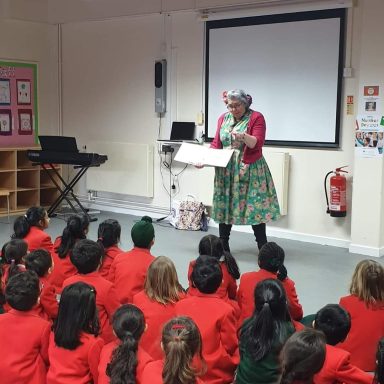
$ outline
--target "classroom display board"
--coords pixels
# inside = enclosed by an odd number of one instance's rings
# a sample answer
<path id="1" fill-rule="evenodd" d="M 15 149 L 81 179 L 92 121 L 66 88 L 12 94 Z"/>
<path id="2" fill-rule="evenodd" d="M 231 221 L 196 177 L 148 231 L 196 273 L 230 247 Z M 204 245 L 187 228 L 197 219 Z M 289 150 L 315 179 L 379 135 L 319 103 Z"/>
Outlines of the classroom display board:
<path id="1" fill-rule="evenodd" d="M 206 79 L 205 90 L 206 136 L 209 140 L 214 137 L 218 118 L 226 109 L 222 99 L 223 91 L 233 89 L 243 89 L 253 97 L 252 109 L 259 111 L 265 116 L 267 127 L 266 144 L 282 146 L 330 147 L 339 147 L 339 135 L 344 43 L 345 9 L 316 11 L 213 21 L 206 22 Z"/>
<path id="2" fill-rule="evenodd" d="M 37 91 L 37 64 L 20 62 L 0 61 L 0 147 L 21 147 L 35 145 L 38 141 L 38 114 Z"/>

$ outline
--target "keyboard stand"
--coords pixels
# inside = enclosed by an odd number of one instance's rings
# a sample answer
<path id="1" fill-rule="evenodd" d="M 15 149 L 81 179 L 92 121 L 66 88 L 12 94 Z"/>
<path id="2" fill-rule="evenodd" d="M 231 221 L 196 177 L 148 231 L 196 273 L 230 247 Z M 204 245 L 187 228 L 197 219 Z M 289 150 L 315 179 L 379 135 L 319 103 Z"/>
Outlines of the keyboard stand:
<path id="1" fill-rule="evenodd" d="M 93 218 L 88 214 L 88 210 L 84 207 L 74 193 L 73 190 L 74 187 L 85 173 L 88 170 L 89 166 L 74 166 L 74 168 L 79 170 L 69 183 L 67 183 L 52 163 L 35 163 L 32 165 L 40 165 L 45 171 L 60 193 L 60 196 L 52 203 L 50 207 L 47 211 L 49 217 L 56 217 L 57 215 L 55 212 L 60 204 L 65 200 L 70 206 L 74 213 L 78 214 L 79 213 L 72 201 L 69 199 L 68 195 L 70 195 L 74 201 L 78 206 L 85 216 L 87 216 L 90 222 L 97 221 L 97 218 Z M 63 189 L 62 187 L 54 176 L 56 176 L 61 182 L 64 187 Z M 53 171 L 54 175 L 53 174 L 49 171 Z"/>

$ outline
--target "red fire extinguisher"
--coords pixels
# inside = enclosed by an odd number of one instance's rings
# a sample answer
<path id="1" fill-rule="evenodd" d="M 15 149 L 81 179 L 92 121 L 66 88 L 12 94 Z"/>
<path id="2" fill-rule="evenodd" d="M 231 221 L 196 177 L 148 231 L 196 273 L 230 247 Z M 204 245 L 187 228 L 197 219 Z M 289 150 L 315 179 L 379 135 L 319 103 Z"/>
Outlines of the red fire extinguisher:
<path id="1" fill-rule="evenodd" d="M 325 178 L 324 183 L 325 192 L 327 204 L 327 212 L 333 217 L 345 217 L 347 213 L 346 198 L 346 177 L 340 173 L 349 173 L 342 169 L 348 166 L 343 166 L 335 169 L 337 170 L 328 172 Z M 330 201 L 328 200 L 327 183 L 327 179 L 330 174 L 334 174 L 330 179 Z"/>

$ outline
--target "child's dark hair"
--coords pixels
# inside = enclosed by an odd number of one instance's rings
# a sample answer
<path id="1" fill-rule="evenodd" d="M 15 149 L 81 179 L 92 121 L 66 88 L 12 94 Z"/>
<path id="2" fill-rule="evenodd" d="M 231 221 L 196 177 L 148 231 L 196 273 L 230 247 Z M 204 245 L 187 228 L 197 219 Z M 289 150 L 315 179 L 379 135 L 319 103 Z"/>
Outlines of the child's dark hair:
<path id="1" fill-rule="evenodd" d="M 376 355 L 376 362 L 377 364 L 374 377 L 373 384 L 384 384 L 384 338 L 381 338 L 378 343 L 378 347 Z"/>
<path id="2" fill-rule="evenodd" d="M 61 295 L 59 306 L 58 315 L 53 325 L 54 339 L 57 346 L 67 349 L 72 350 L 76 349 L 80 344 L 80 335 L 82 331 L 94 335 L 98 335 L 99 331 L 99 324 L 98 315 L 96 307 L 96 292 L 94 287 L 82 282 L 77 282 L 64 288 Z"/>
<path id="3" fill-rule="evenodd" d="M 28 209 L 25 215 L 17 217 L 14 223 L 14 233 L 11 237 L 14 239 L 23 239 L 29 232 L 31 227 L 34 226 L 40 227 L 40 221 L 45 219 L 47 213 L 44 207 L 35 206 Z"/>
<path id="4" fill-rule="evenodd" d="M 25 256 L 25 265 L 27 270 L 31 270 L 35 272 L 39 277 L 44 277 L 48 272 L 48 271 L 52 266 L 52 260 L 50 252 L 44 249 L 38 249 L 31 252 Z"/>
<path id="5" fill-rule="evenodd" d="M 114 332 L 121 342 L 114 350 L 109 364 L 107 366 L 106 372 L 110 379 L 110 384 L 132 384 L 136 383 L 136 370 L 138 362 L 137 358 L 138 342 L 145 329 L 145 320 L 143 312 L 137 307 L 131 304 L 125 304 L 116 310 L 113 316 L 113 326 Z"/>
<path id="6" fill-rule="evenodd" d="M 38 277 L 35 272 L 31 271 L 25 271 L 25 272 L 17 274 L 13 276 L 9 279 L 5 289 L 5 298 L 8 304 L 13 308 L 20 311 L 28 311 L 32 309 L 37 302 L 38 298 L 40 294 L 40 285 Z"/>
<path id="7" fill-rule="evenodd" d="M 324 307 L 318 311 L 315 317 L 314 328 L 323 332 L 326 338 L 327 344 L 333 345 L 333 346 L 345 340 L 350 330 L 351 326 L 351 321 L 350 314 L 343 308 L 337 304 L 329 304 Z"/>
<path id="8" fill-rule="evenodd" d="M 286 342 L 282 350 L 281 357 L 283 370 L 280 384 L 290 384 L 295 382 L 299 382 L 305 384 L 312 384 L 312 380 L 314 375 L 321 370 L 325 360 L 326 348 L 325 343 L 325 338 L 323 333 L 310 328 L 307 328 L 299 332 L 294 333 Z"/>
<path id="9" fill-rule="evenodd" d="M 85 215 L 81 216 L 77 215 L 73 215 L 68 218 L 66 226 L 63 231 L 60 245 L 56 249 L 58 256 L 63 259 L 71 251 L 75 244 L 77 240 L 86 238 L 86 233 L 88 229 L 89 225 L 89 218 Z"/>
<path id="10" fill-rule="evenodd" d="M 121 234 L 121 227 L 118 221 L 114 219 L 108 219 L 99 224 L 98 231 L 98 242 L 102 244 L 104 248 L 110 247 L 119 243 Z"/>
<path id="11" fill-rule="evenodd" d="M 276 279 L 266 279 L 258 283 L 255 289 L 254 294 L 255 310 L 251 317 L 245 321 L 240 329 L 240 333 L 239 338 L 241 347 L 246 350 L 253 360 L 258 361 L 260 360 L 271 351 L 272 347 L 279 349 L 294 330 L 288 310 L 285 290 L 281 283 Z M 291 324 L 291 327 L 287 326 L 287 322 Z"/>
<path id="12" fill-rule="evenodd" d="M 224 257 L 224 261 L 231 276 L 235 279 L 240 279 L 240 273 L 238 265 L 235 259 L 230 252 L 225 251 L 223 245 L 222 240 L 218 237 L 214 235 L 210 234 L 205 236 L 200 240 L 199 247 L 199 255 L 205 255 L 217 258 L 219 261 L 221 257 Z"/>
<path id="13" fill-rule="evenodd" d="M 176 317 L 167 322 L 163 327 L 162 338 L 162 343 L 165 355 L 165 360 L 162 374 L 163 384 L 189 384 L 196 383 L 196 376 L 198 374 L 192 366 L 192 361 L 195 355 L 198 356 L 204 367 L 205 364 L 202 355 L 202 344 L 200 332 L 198 328 L 192 319 L 188 317 Z"/>
<path id="14" fill-rule="evenodd" d="M 222 283 L 223 275 L 219 262 L 216 258 L 202 255 L 197 258 L 191 275 L 191 279 L 193 284 L 200 292 L 208 294 L 215 293 Z"/>
<path id="15" fill-rule="evenodd" d="M 12 239 L 4 245 L 2 249 L 2 253 L 4 260 L 6 264 L 10 264 L 7 277 L 7 281 L 11 277 L 23 271 L 18 265 L 24 263 L 23 259 L 27 254 L 28 248 L 28 244 L 24 240 L 18 239 Z"/>
<path id="16" fill-rule="evenodd" d="M 104 252 L 102 246 L 98 243 L 88 239 L 84 239 L 78 241 L 74 246 L 70 254 L 70 259 L 72 263 L 77 269 L 79 273 L 83 274 L 87 274 L 96 271 L 99 266 Z"/>
<path id="17" fill-rule="evenodd" d="M 258 261 L 260 268 L 264 269 L 270 272 L 278 273 L 278 277 L 281 281 L 285 279 L 287 273 L 284 265 L 285 253 L 283 249 L 279 245 L 274 242 L 266 242 L 261 248 L 258 255 Z M 281 274 L 279 273 L 281 270 Z"/>

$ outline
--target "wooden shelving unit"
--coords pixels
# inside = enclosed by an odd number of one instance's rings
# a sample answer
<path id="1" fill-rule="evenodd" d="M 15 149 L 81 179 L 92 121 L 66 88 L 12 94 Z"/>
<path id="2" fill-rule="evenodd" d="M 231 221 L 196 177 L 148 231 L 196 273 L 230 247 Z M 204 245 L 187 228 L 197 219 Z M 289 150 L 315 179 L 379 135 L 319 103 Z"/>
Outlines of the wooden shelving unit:
<path id="1" fill-rule="evenodd" d="M 27 158 L 27 148 L 0 148 L 0 190 L 4 189 L 10 191 L 10 210 L 11 214 L 25 212 L 29 207 L 39 205 L 47 207 L 53 203 L 59 194 L 56 187 L 45 172 L 40 166 L 33 166 L 31 161 Z M 5 196 L 0 196 L 0 215 L 7 215 L 7 201 Z M 57 164 L 57 168 L 61 174 L 61 166 Z"/>

